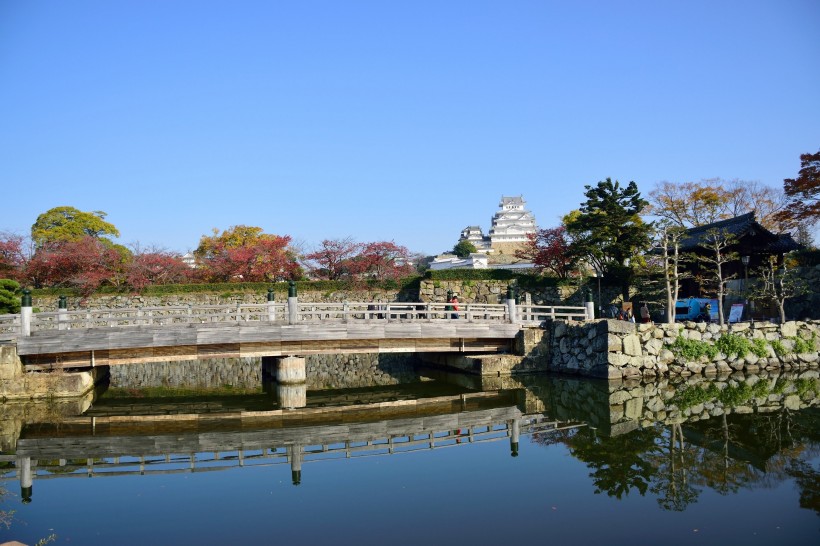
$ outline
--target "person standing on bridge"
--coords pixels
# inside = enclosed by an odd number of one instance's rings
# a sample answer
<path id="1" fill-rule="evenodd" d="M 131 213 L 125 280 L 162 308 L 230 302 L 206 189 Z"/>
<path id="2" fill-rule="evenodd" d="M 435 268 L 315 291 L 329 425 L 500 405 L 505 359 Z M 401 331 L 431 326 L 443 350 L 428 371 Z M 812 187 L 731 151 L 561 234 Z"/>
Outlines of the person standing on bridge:
<path id="1" fill-rule="evenodd" d="M 452 311 L 454 311 L 451 315 L 452 320 L 453 319 L 458 319 L 459 315 L 457 311 L 459 310 L 458 305 L 458 298 L 456 294 L 455 293 L 449 301 L 450 304 L 451 302 L 451 307 Z"/>

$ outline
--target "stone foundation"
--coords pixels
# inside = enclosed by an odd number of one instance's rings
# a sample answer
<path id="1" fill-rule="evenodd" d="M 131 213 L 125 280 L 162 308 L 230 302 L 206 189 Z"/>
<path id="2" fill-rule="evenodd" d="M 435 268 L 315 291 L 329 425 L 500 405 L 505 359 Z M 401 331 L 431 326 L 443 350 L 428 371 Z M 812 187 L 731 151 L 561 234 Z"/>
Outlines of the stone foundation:
<path id="1" fill-rule="evenodd" d="M 819 367 L 818 342 L 820 338 L 820 321 L 788 322 L 781 325 L 766 323 L 745 323 L 726 325 L 687 322 L 672 324 L 642 324 L 613 320 L 600 320 L 583 323 L 556 321 L 548 324 L 544 337 L 549 336 L 550 355 L 547 370 L 610 379 L 639 377 L 704 375 L 709 376 L 736 371 L 755 373 L 761 370 L 801 370 Z M 749 352 L 745 355 L 716 353 L 714 357 L 685 358 L 672 346 L 678 338 L 712 345 L 724 335 L 733 335 L 757 343 L 767 352 L 763 357 Z M 795 349 L 798 338 L 813 350 L 797 353 Z"/>

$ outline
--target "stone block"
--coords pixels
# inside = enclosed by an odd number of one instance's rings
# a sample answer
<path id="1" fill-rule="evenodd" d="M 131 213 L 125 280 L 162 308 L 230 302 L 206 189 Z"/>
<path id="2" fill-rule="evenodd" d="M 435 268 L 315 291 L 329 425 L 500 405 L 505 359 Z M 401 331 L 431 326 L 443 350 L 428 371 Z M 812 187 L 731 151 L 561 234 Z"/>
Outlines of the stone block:
<path id="1" fill-rule="evenodd" d="M 643 352 L 640 340 L 637 335 L 632 334 L 624 337 L 623 342 L 623 349 L 625 354 L 632 356 L 642 356 Z"/>

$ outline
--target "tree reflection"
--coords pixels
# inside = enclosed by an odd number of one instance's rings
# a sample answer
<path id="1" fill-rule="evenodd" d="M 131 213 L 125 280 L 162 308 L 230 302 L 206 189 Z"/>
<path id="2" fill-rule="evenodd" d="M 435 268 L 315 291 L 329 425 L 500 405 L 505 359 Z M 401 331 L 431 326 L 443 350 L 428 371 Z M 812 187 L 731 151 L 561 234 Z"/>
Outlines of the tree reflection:
<path id="1" fill-rule="evenodd" d="M 723 495 L 735 494 L 742 489 L 776 486 L 792 478 L 800 490 L 800 506 L 820 513 L 820 473 L 805 460 L 820 456 L 820 413 L 815 409 L 798 412 L 783 410 L 768 414 L 723 415 L 708 420 L 662 426 L 658 424 L 613 437 L 599 435 L 595 429 L 585 428 L 534 436 L 534 442 L 545 446 L 558 443 L 565 445 L 573 456 L 587 464 L 595 491 L 620 499 L 634 491 L 643 496 L 648 492 L 655 496 L 661 510 L 682 511 L 697 501 L 702 491 L 709 489 Z"/>

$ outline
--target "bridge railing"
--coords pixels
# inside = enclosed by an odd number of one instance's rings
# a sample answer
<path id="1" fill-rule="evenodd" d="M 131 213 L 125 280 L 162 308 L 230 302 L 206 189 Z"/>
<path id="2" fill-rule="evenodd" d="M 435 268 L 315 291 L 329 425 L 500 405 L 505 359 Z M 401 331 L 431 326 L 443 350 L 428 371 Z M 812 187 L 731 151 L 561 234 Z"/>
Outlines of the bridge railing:
<path id="1" fill-rule="evenodd" d="M 556 306 L 534 305 L 519 305 L 518 308 L 519 321 L 523 324 L 531 325 L 540 324 L 547 320 L 553 320 L 557 319 L 578 321 L 589 320 L 587 316 L 586 308 L 581 306 Z"/>
<path id="2" fill-rule="evenodd" d="M 0 342 L 7 341 L 14 341 L 20 333 L 21 327 L 21 314 L 2 314 L 0 317 Z"/>
<path id="3" fill-rule="evenodd" d="M 32 315 L 31 330 L 82 329 L 131 326 L 157 326 L 212 323 L 255 322 L 299 323 L 310 322 L 385 321 L 389 322 L 451 320 L 466 322 L 511 322 L 509 306 L 503 304 L 459 303 L 456 311 L 449 303 L 429 302 L 388 302 L 298 303 L 295 315 L 290 315 L 287 303 L 270 302 L 261 304 L 240 303 L 227 305 L 169 306 L 96 310 L 61 310 L 57 312 L 39 312 Z M 516 322 L 526 325 L 539 325 L 548 319 L 587 320 L 585 307 L 529 305 L 519 305 L 516 312 Z M 0 341 L 15 339 L 21 332 L 21 314 L 0 315 Z"/>

